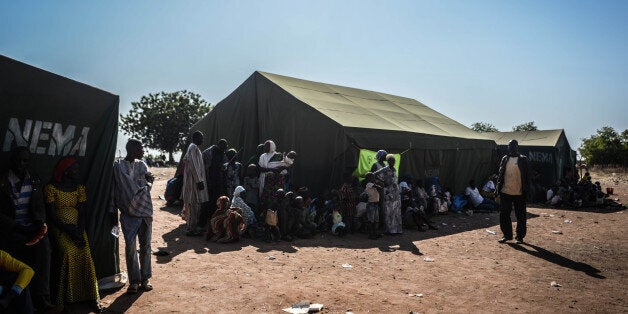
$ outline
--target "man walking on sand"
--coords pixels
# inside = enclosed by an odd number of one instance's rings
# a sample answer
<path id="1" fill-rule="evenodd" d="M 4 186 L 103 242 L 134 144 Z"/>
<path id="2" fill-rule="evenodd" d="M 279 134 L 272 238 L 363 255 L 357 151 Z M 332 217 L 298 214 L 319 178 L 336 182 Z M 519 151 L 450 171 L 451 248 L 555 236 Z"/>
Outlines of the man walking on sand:
<path id="1" fill-rule="evenodd" d="M 118 221 L 117 211 L 120 210 L 120 222 L 125 242 L 125 256 L 130 285 L 126 291 L 130 294 L 137 293 L 140 287 L 146 292 L 154 289 L 149 280 L 152 276 L 151 259 L 151 248 L 153 207 L 150 192 L 155 177 L 148 170 L 147 165 L 141 160 L 144 153 L 142 143 L 135 139 L 129 139 L 126 145 L 127 155 L 123 160 L 115 161 L 113 169 L 114 178 L 109 212 L 113 215 L 113 221 L 116 225 Z M 139 238 L 139 260 L 136 244 Z"/>
<path id="2" fill-rule="evenodd" d="M 500 227 L 504 237 L 497 241 L 503 243 L 513 239 L 512 225 L 510 216 L 514 204 L 515 213 L 517 221 L 516 234 L 516 244 L 522 244 L 526 235 L 526 200 L 529 184 L 529 170 L 527 157 L 518 153 L 518 142 L 514 139 L 509 142 L 508 150 L 508 154 L 503 157 L 500 163 L 499 174 L 497 189 L 501 199 L 500 222 Z"/>

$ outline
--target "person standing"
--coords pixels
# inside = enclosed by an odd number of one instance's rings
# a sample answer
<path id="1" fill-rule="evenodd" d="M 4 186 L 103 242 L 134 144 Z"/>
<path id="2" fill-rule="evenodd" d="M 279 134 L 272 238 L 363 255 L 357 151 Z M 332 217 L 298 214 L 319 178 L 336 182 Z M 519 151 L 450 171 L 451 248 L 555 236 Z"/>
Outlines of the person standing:
<path id="1" fill-rule="evenodd" d="M 202 207 L 201 213 L 199 219 L 199 227 L 204 229 L 217 207 L 217 199 L 222 195 L 226 195 L 225 183 L 222 177 L 222 168 L 224 164 L 228 162 L 227 158 L 225 153 L 228 147 L 228 142 L 224 139 L 220 139 L 217 144 L 211 146 L 202 152 L 203 163 L 205 168 L 206 174 L 207 185 L 208 203 Z"/>
<path id="2" fill-rule="evenodd" d="M 139 140 L 129 139 L 126 145 L 127 154 L 125 158 L 114 163 L 113 172 L 113 185 L 109 212 L 112 214 L 114 223 L 118 223 L 117 211 L 120 210 L 120 224 L 125 238 L 125 256 L 130 285 L 126 292 L 130 294 L 137 293 L 140 287 L 146 292 L 154 289 L 149 280 L 152 276 L 151 259 L 151 248 L 153 205 L 151 199 L 150 192 L 154 178 L 148 170 L 147 165 L 141 160 L 144 154 L 143 145 Z M 136 245 L 139 239 L 139 259 Z"/>
<path id="3" fill-rule="evenodd" d="M 516 235 L 516 243 L 522 244 L 526 235 L 526 200 L 529 184 L 529 169 L 527 157 L 519 154 L 517 141 L 513 139 L 509 143 L 508 150 L 508 154 L 503 157 L 500 163 L 497 190 L 500 196 L 501 207 L 500 214 L 500 227 L 504 237 L 497 241 L 503 243 L 513 239 L 512 225 L 510 216 L 514 205 L 515 215 L 517 220 Z"/>
<path id="4" fill-rule="evenodd" d="M 384 221 L 387 234 L 394 235 L 403 233 L 402 223 L 401 204 L 401 196 L 395 166 L 395 157 L 391 154 L 387 154 L 386 159 L 388 165 L 374 173 L 375 177 L 384 182 L 384 196 L 383 200 L 384 216 Z"/>
<path id="5" fill-rule="evenodd" d="M 203 134 L 199 131 L 195 131 L 192 136 L 192 142 L 188 148 L 184 158 L 184 171 L 182 193 L 182 197 L 184 204 L 184 208 L 187 224 L 186 236 L 200 236 L 203 232 L 201 227 L 204 223 L 199 222 L 201 212 L 202 204 L 208 201 L 207 186 L 204 163 L 201 151 L 199 147 L 203 142 Z"/>
<path id="6" fill-rule="evenodd" d="M 57 285 L 56 302 L 61 305 L 78 302 L 88 301 L 94 310 L 98 313 L 103 311 L 99 295 L 96 273 L 85 228 L 86 215 L 85 206 L 87 199 L 85 186 L 78 183 L 79 177 L 79 165 L 77 159 L 73 157 L 64 157 L 56 165 L 52 182 L 45 186 L 45 198 L 49 220 L 51 224 L 51 237 L 56 245 L 56 261 L 53 276 Z"/>
<path id="7" fill-rule="evenodd" d="M 0 248 L 31 267 L 35 272 L 31 285 L 31 295 L 35 309 L 43 312 L 54 311 L 60 311 L 61 309 L 52 305 L 50 298 L 50 271 L 51 249 L 50 243 L 47 233 L 45 207 L 43 195 L 43 189 L 40 179 L 33 173 L 29 169 L 31 155 L 29 149 L 23 146 L 18 146 L 11 151 L 8 171 L 0 176 Z"/>

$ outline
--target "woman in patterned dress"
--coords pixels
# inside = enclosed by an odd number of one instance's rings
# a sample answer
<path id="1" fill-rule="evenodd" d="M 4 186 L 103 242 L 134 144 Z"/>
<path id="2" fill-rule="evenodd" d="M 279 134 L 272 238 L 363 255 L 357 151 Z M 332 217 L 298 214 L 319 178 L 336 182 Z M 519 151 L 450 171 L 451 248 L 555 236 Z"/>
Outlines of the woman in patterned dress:
<path id="1" fill-rule="evenodd" d="M 73 157 L 66 157 L 61 159 L 55 168 L 52 182 L 45 187 L 45 197 L 49 220 L 52 224 L 51 229 L 51 234 L 57 249 L 55 262 L 51 273 L 55 275 L 57 291 L 55 298 L 58 304 L 66 304 L 80 302 L 89 302 L 95 311 L 100 313 L 103 309 L 100 300 L 94 264 L 91 255 L 88 239 L 84 227 L 86 219 L 85 205 L 86 199 L 85 186 L 77 183 L 79 179 L 79 166 L 77 160 Z"/>
<path id="2" fill-rule="evenodd" d="M 386 159 L 388 165 L 374 173 L 377 178 L 384 182 L 384 197 L 383 201 L 384 215 L 384 221 L 386 228 L 388 234 L 401 234 L 403 230 L 402 227 L 401 202 L 401 198 L 395 166 L 395 157 L 391 154 L 387 154 Z"/>

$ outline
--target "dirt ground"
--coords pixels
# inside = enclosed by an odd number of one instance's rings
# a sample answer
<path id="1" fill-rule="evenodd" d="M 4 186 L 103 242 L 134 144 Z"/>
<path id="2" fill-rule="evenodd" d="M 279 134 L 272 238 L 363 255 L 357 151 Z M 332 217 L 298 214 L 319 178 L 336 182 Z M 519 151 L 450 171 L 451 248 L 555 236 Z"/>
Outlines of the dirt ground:
<path id="1" fill-rule="evenodd" d="M 274 243 L 246 239 L 238 243 L 228 244 L 207 243 L 202 237 L 185 237 L 184 222 L 178 215 L 179 208 L 165 207 L 165 201 L 157 196 L 163 195 L 166 180 L 175 172 L 172 168 L 152 168 L 157 180 L 153 189 L 154 215 L 152 247 L 171 252 L 168 256 L 153 256 L 153 291 L 130 296 L 124 294 L 126 288 L 103 296 L 103 303 L 112 313 L 281 313 L 281 309 L 303 300 L 324 304 L 323 313 L 353 313 L 464 312 L 544 312 L 595 312 L 628 313 L 626 269 L 628 265 L 626 226 L 628 213 L 622 209 L 587 208 L 579 211 L 528 207 L 528 234 L 523 245 L 497 243 L 501 236 L 498 213 L 476 214 L 470 217 L 463 214 L 452 214 L 435 217 L 441 229 L 427 232 L 407 230 L 400 236 L 387 236 L 378 240 L 368 240 L 364 234 L 355 234 L 340 238 L 327 234 L 318 235 L 313 239 Z M 593 179 L 601 181 L 603 187 L 614 187 L 615 196 L 621 202 L 628 199 L 626 174 L 592 173 Z M 121 268 L 125 269 L 123 240 L 120 236 Z M 549 286 L 552 281 L 559 283 L 560 287 Z M 347 262 L 352 268 L 342 267 Z"/>

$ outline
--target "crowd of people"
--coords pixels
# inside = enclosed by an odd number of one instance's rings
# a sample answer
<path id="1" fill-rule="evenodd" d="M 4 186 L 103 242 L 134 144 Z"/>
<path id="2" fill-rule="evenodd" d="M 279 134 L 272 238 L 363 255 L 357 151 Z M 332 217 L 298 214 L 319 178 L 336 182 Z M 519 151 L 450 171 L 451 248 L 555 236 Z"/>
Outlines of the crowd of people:
<path id="1" fill-rule="evenodd" d="M 220 243 L 234 242 L 244 237 L 267 241 L 292 241 L 296 238 L 310 238 L 320 232 L 328 232 L 341 237 L 350 233 L 362 233 L 370 239 L 378 239 L 385 234 L 393 236 L 403 233 L 404 228 L 415 228 L 419 231 L 438 229 L 432 220 L 438 213 L 453 210 L 468 212 L 500 210 L 500 225 L 504 236 L 499 243 L 514 239 L 509 215 L 514 207 L 518 223 L 516 238 L 522 244 L 526 231 L 526 198 L 530 192 L 527 158 L 518 154 L 518 144 L 513 140 L 500 164 L 499 173 L 491 176 L 480 190 L 472 179 L 462 195 L 452 195 L 449 187 L 441 188 L 437 181 L 424 182 L 407 174 L 398 179 L 395 157 L 383 150 L 377 152 L 376 161 L 361 181 L 351 174 L 347 174 L 342 185 L 319 196 L 312 196 L 308 187 L 294 187 L 292 180 L 292 167 L 299 157 L 295 151 L 280 153 L 272 139 L 258 145 L 255 154 L 242 166 L 238 151 L 231 149 L 224 138 L 201 152 L 204 135 L 197 130 L 181 162 L 183 208 L 181 214 L 186 223 L 186 236 L 205 236 L 205 240 Z M 11 151 L 9 170 L 0 177 L 0 310 L 12 309 L 24 313 L 56 311 L 64 305 L 79 302 L 88 302 L 96 312 L 102 311 L 94 265 L 85 228 L 87 195 L 85 186 L 81 183 L 78 160 L 73 157 L 64 157 L 58 162 L 52 179 L 46 184 L 29 171 L 30 151 L 25 147 L 17 147 Z M 151 189 L 154 178 L 143 160 L 144 150 L 141 141 L 129 139 L 126 145 L 127 155 L 114 163 L 109 211 L 113 225 L 119 225 L 124 234 L 126 264 L 129 277 L 128 293 L 152 290 L 151 247 L 153 207 L 151 199 Z M 578 195 L 601 195 L 599 183 L 592 184 L 588 173 L 574 188 L 548 189 L 548 199 L 570 202 Z"/>
<path id="2" fill-rule="evenodd" d="M 45 185 L 42 180 L 29 170 L 30 152 L 27 147 L 16 147 L 11 151 L 8 170 L 0 176 L 0 312 L 15 313 L 52 312 L 60 312 L 65 304 L 80 302 L 88 302 L 97 313 L 102 310 L 94 265 L 85 228 L 88 213 L 84 207 L 87 200 L 85 186 L 79 182 L 79 164 L 75 157 L 64 157 L 57 163 L 51 180 Z"/>
<path id="3" fill-rule="evenodd" d="M 291 179 L 292 167 L 298 157 L 295 151 L 284 153 L 278 152 L 276 144 L 270 140 L 258 145 L 255 155 L 250 157 L 245 165 L 239 164 L 238 151 L 228 148 L 228 142 L 223 139 L 201 152 L 200 147 L 204 140 L 203 134 L 197 130 L 192 137 L 192 141 L 181 161 L 183 209 L 181 215 L 186 221 L 186 236 L 205 236 L 206 240 L 222 243 L 235 242 L 241 237 L 253 238 L 265 241 L 291 241 L 297 238 L 310 238 L 319 232 L 330 232 L 335 235 L 343 236 L 349 233 L 363 233 L 373 240 L 385 234 L 397 235 L 402 233 L 404 227 L 413 227 L 421 231 L 438 228 L 431 221 L 446 194 L 434 188 L 428 194 L 421 180 L 413 180 L 409 174 L 398 180 L 395 157 L 381 150 L 377 153 L 377 161 L 362 181 L 349 173 L 340 187 L 329 190 L 320 196 L 312 196 L 308 187 L 294 187 Z"/>

